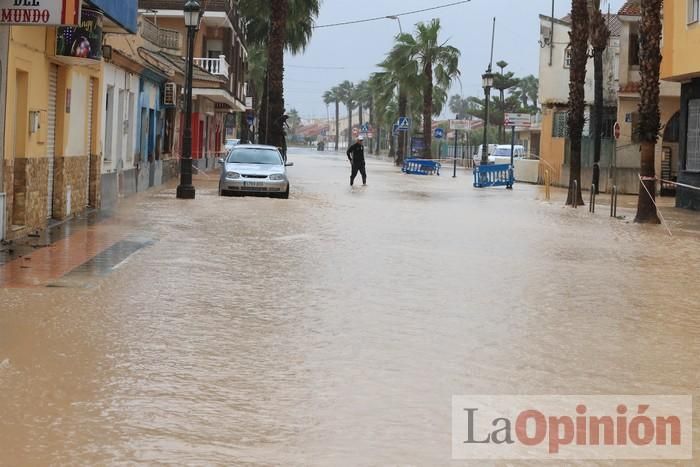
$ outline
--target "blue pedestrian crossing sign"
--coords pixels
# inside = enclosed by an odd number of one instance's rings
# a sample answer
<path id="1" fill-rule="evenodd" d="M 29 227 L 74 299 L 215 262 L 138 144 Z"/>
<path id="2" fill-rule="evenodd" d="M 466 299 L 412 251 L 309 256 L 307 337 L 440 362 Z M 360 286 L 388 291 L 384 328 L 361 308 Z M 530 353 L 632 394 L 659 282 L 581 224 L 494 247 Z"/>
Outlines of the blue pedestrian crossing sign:
<path id="1" fill-rule="evenodd" d="M 395 136 L 397 136 L 399 132 L 398 125 L 397 123 L 394 123 L 392 127 L 392 134 Z"/>
<path id="2" fill-rule="evenodd" d="M 399 117 L 398 124 L 398 130 L 401 131 L 408 131 L 410 127 L 410 119 L 407 117 Z"/>
<path id="3" fill-rule="evenodd" d="M 434 137 L 437 139 L 441 139 L 444 137 L 445 133 L 443 129 L 441 128 L 436 128 L 434 131 Z"/>
<path id="4" fill-rule="evenodd" d="M 363 123 L 361 127 L 361 132 L 366 133 L 368 133 L 370 131 L 369 124 L 367 123 Z"/>

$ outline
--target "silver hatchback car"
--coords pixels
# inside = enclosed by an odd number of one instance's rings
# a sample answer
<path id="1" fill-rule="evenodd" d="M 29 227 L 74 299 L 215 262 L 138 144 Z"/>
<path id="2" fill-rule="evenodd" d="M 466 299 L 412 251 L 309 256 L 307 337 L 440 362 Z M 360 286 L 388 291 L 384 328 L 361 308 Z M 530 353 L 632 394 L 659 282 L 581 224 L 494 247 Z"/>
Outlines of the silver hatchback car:
<path id="1" fill-rule="evenodd" d="M 219 194 L 222 196 L 230 193 L 235 195 L 252 194 L 266 194 L 270 196 L 288 199 L 290 190 L 290 186 L 286 171 L 286 167 L 294 165 L 290 162 L 285 163 L 279 150 L 273 146 L 255 145 L 236 145 L 228 154 L 226 158 L 218 160 L 222 167 L 219 184 Z"/>

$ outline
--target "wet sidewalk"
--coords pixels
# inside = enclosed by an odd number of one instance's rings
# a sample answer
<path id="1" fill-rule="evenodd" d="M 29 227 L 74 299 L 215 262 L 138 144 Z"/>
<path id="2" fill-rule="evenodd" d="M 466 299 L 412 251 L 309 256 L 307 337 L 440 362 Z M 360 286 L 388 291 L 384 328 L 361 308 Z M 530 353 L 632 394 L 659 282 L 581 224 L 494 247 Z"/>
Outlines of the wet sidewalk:
<path id="1" fill-rule="evenodd" d="M 38 235 L 31 235 L 0 246 L 0 288 L 62 287 L 69 286 L 85 287 L 90 285 L 89 279 L 107 275 L 130 256 L 139 250 L 154 243 L 152 239 L 119 216 L 120 212 L 137 206 L 140 201 L 149 196 L 156 196 L 164 190 L 172 190 L 177 182 L 173 181 L 166 185 L 157 187 L 121 200 L 120 207 L 113 211 L 104 211 L 91 209 L 67 220 L 53 223 Z M 205 182 L 215 177 L 212 173 L 202 173 L 194 176 L 194 181 Z"/>

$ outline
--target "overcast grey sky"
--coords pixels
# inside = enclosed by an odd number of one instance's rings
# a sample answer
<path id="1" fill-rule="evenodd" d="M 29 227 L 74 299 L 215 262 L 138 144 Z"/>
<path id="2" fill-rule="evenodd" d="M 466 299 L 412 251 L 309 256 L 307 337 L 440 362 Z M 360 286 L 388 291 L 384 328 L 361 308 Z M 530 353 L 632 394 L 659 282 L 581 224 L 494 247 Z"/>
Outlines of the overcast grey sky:
<path id="1" fill-rule="evenodd" d="M 530 74 L 537 75 L 539 55 L 539 14 L 549 15 L 551 11 L 551 0 L 473 0 L 469 3 L 438 10 L 400 17 L 404 32 L 412 31 L 415 23 L 438 17 L 442 24 L 442 38 L 462 51 L 460 64 L 462 93 L 466 95 L 482 95 L 480 75 L 488 65 L 492 19 L 497 18 L 494 62 L 504 60 L 510 64 L 508 69 L 518 76 Z M 355 82 L 367 79 L 392 46 L 394 35 L 398 33 L 397 21 L 387 20 L 330 28 L 316 29 L 310 44 L 304 54 L 286 57 L 285 83 L 286 109 L 296 108 L 303 118 L 326 117 L 326 107 L 321 97 L 324 91 L 346 79 Z M 455 0 L 323 0 L 317 25 L 396 14 L 451 3 Z M 560 18 L 570 11 L 570 0 L 555 0 L 555 15 Z M 615 12 L 622 6 L 625 0 L 602 0 Z M 457 83 L 451 93 L 460 93 L 460 87 Z"/>

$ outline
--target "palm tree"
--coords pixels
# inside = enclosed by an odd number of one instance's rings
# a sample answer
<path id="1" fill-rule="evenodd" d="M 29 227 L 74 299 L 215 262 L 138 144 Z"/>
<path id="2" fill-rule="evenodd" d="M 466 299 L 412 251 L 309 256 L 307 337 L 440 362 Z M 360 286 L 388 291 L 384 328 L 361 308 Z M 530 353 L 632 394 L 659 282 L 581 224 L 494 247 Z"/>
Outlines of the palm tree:
<path id="1" fill-rule="evenodd" d="M 409 90 L 416 94 L 420 94 L 416 90 L 420 90 L 420 78 L 417 63 L 410 59 L 409 50 L 400 44 L 397 36 L 397 42 L 388 54 L 384 61 L 378 65 L 383 69 L 383 80 L 385 92 L 396 96 L 397 104 L 397 114 L 394 122 L 400 117 L 404 117 L 408 115 L 409 99 Z M 402 165 L 406 154 L 407 133 L 403 132 L 399 134 L 395 156 L 395 164 Z"/>
<path id="2" fill-rule="evenodd" d="M 460 73 L 458 67 L 460 52 L 457 48 L 439 42 L 440 24 L 439 19 L 434 19 L 429 23 L 417 23 L 416 28 L 416 36 L 409 34 L 399 34 L 396 47 L 401 50 L 403 55 L 408 56 L 410 60 L 416 63 L 416 67 L 420 70 L 423 102 L 422 108 L 423 136 L 425 143 L 424 157 L 431 158 L 432 127 L 432 117 L 435 113 L 434 98 L 435 85 L 445 89 L 449 88 L 453 80 L 458 77 Z M 446 93 L 441 94 L 443 105 L 446 98 Z"/>
<path id="3" fill-rule="evenodd" d="M 367 81 L 360 81 L 355 87 L 355 91 L 354 96 L 358 107 L 359 117 L 359 121 L 360 127 L 364 122 L 364 111 L 368 108 L 371 98 L 371 94 L 368 83 Z"/>
<path id="4" fill-rule="evenodd" d="M 499 90 L 500 99 L 498 107 L 503 115 L 506 111 L 506 106 L 505 91 L 515 87 L 519 84 L 519 80 L 514 77 L 514 73 L 512 72 L 505 73 L 504 70 L 509 64 L 502 60 L 496 63 L 496 65 L 501 71 L 494 75 L 494 88 Z M 502 117 L 498 123 L 499 133 L 499 142 L 504 142 L 504 120 Z"/>
<path id="5" fill-rule="evenodd" d="M 582 136 L 584 124 L 586 66 L 588 58 L 589 17 L 587 6 L 587 0 L 572 0 L 572 8 L 571 17 L 572 29 L 570 33 L 571 45 L 571 57 L 569 95 L 569 113 L 567 121 L 570 141 L 570 184 L 569 193 L 566 204 L 575 206 L 584 204 L 581 193 L 581 158 Z"/>
<path id="6" fill-rule="evenodd" d="M 269 126 L 266 130 L 266 142 L 280 148 L 285 146 L 284 124 L 282 117 L 285 111 L 283 82 L 284 78 L 284 53 L 286 38 L 286 32 L 288 8 L 288 0 L 276 0 L 275 7 L 271 9 L 270 23 L 270 36 L 268 46 L 268 95 L 269 103 L 267 107 Z"/>
<path id="7" fill-rule="evenodd" d="M 518 89 L 520 98 L 524 108 L 530 108 L 531 112 L 537 110 L 538 104 L 539 81 L 534 75 L 529 75 L 522 78 L 518 79 Z"/>
<path id="8" fill-rule="evenodd" d="M 284 67 L 284 49 L 295 55 L 304 50 L 312 34 L 314 21 L 319 12 L 320 0 L 239 0 L 239 7 L 246 26 L 247 41 L 249 46 L 260 46 L 267 49 L 267 70 L 259 119 L 259 139 L 281 147 L 284 137 L 283 127 L 281 118 L 284 112 L 284 91 L 283 87 Z"/>
<path id="9" fill-rule="evenodd" d="M 246 74 L 246 79 L 249 84 L 249 90 L 253 98 L 253 108 L 257 116 L 261 115 L 261 106 L 263 102 L 263 92 L 265 88 L 267 68 L 267 53 L 266 49 L 259 46 L 250 46 L 248 53 L 248 60 Z M 246 139 L 253 141 L 253 134 Z M 261 123 L 258 118 L 258 129 Z M 242 126 L 246 127 L 247 123 Z"/>
<path id="10" fill-rule="evenodd" d="M 390 79 L 389 73 L 385 72 L 376 72 L 371 75 L 368 82 L 372 97 L 373 116 L 369 119 L 374 126 L 376 134 L 376 143 L 375 152 L 379 155 L 382 136 L 382 128 L 386 123 L 390 128 L 395 120 L 396 113 L 392 112 L 392 108 L 396 102 L 394 88 L 394 86 Z M 394 144 L 394 139 L 390 130 L 385 133 L 390 135 L 390 157 L 395 157 Z"/>
<path id="11" fill-rule="evenodd" d="M 603 71 L 603 55 L 607 47 L 610 34 L 605 18 L 600 9 L 601 0 L 589 0 L 590 16 L 590 40 L 593 51 L 594 65 L 594 87 L 595 91 L 594 104 L 594 110 L 592 118 L 593 126 L 594 154 L 593 177 L 592 183 L 595 187 L 596 194 L 599 190 L 600 178 L 600 169 L 599 165 L 601 153 L 603 122 L 603 104 L 604 94 Z"/>
<path id="12" fill-rule="evenodd" d="M 339 139 L 339 109 L 341 98 L 340 88 L 336 86 L 325 92 L 323 96 L 324 103 L 328 105 L 328 104 L 335 103 L 335 150 L 338 151 Z"/>
<path id="13" fill-rule="evenodd" d="M 347 80 L 338 86 L 340 92 L 340 96 L 341 100 L 345 105 L 348 113 L 348 118 L 347 141 L 349 147 L 352 137 L 352 131 L 353 127 L 352 120 L 352 115 L 354 110 L 356 106 L 355 97 L 355 87 L 353 83 Z"/>
<path id="14" fill-rule="evenodd" d="M 659 84 L 661 57 L 660 45 L 662 30 L 661 11 L 663 0 L 641 0 L 640 45 L 640 67 L 641 81 L 640 88 L 641 100 L 639 108 L 640 117 L 639 126 L 639 134 L 641 142 L 641 177 L 637 211 L 635 221 L 641 223 L 659 223 L 655 202 L 655 149 L 660 129 L 660 121 L 659 98 L 660 91 Z"/>

